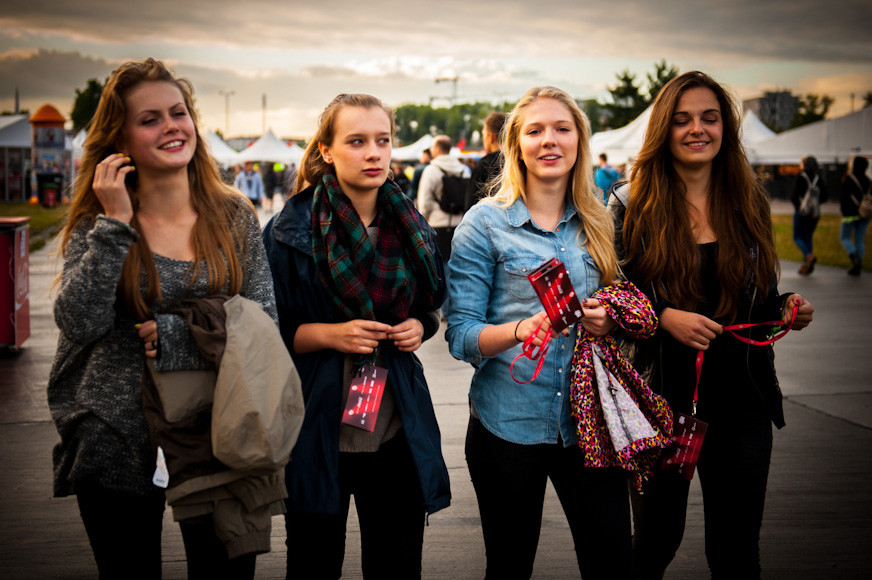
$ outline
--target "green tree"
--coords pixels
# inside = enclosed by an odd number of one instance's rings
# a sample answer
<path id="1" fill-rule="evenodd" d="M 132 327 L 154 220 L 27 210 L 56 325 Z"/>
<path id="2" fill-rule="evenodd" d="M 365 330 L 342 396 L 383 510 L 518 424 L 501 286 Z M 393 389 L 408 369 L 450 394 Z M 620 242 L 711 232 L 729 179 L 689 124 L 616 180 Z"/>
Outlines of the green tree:
<path id="1" fill-rule="evenodd" d="M 668 65 L 664 58 L 659 63 L 655 63 L 655 70 L 653 75 L 650 73 L 647 74 L 648 84 L 648 96 L 647 100 L 649 105 L 654 101 L 664 85 L 679 74 L 679 68 L 673 65 Z"/>
<path id="2" fill-rule="evenodd" d="M 588 99 L 584 100 L 575 100 L 581 110 L 586 114 L 589 119 L 591 127 L 591 134 L 595 133 L 601 130 L 608 120 L 609 114 L 604 106 L 595 99 Z"/>
<path id="3" fill-rule="evenodd" d="M 475 131 L 480 132 L 484 118 L 493 110 L 511 111 L 513 103 L 504 103 L 496 106 L 489 102 L 476 102 L 455 104 L 450 107 L 441 107 L 435 108 L 429 105 L 413 104 L 405 104 L 396 108 L 395 113 L 397 124 L 397 137 L 400 144 L 405 145 L 411 144 L 427 134 L 446 134 L 456 143 L 464 139 L 468 145 L 472 143 L 472 136 Z"/>
<path id="4" fill-rule="evenodd" d="M 815 94 L 808 94 L 799 96 L 796 112 L 794 114 L 790 127 L 793 128 L 809 124 L 824 119 L 835 99 L 827 95 L 820 96 Z"/>
<path id="5" fill-rule="evenodd" d="M 99 83 L 98 79 L 88 79 L 86 87 L 82 90 L 76 89 L 76 95 L 72 111 L 70 116 L 73 124 L 73 131 L 77 132 L 87 127 L 96 111 L 104 85 Z"/>
<path id="6" fill-rule="evenodd" d="M 618 83 L 615 87 L 607 87 L 613 102 L 604 106 L 610 112 L 609 126 L 613 128 L 622 127 L 637 117 L 647 107 L 647 102 L 636 82 L 636 75 L 627 69 L 616 75 Z"/>
<path id="7" fill-rule="evenodd" d="M 664 85 L 679 74 L 679 68 L 669 64 L 663 59 L 659 62 L 654 64 L 654 73 L 647 73 L 647 90 L 644 94 L 640 85 L 636 83 L 636 75 L 626 69 L 616 75 L 618 83 L 613 87 L 608 87 L 612 102 L 601 106 L 606 112 L 601 121 L 603 126 L 600 128 L 619 128 L 632 121 L 648 107 L 655 99 Z"/>

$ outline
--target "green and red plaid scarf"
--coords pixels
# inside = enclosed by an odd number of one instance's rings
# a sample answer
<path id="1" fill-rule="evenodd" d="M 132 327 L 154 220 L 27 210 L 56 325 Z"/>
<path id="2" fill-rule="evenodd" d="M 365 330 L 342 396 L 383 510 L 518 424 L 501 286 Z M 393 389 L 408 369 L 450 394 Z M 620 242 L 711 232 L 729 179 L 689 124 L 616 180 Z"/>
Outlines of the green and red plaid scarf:
<path id="1" fill-rule="evenodd" d="M 350 319 L 378 320 L 391 324 L 406 320 L 418 290 L 427 293 L 422 297 L 425 308 L 434 309 L 440 305 L 435 303 L 439 288 L 436 264 L 427 244 L 427 223 L 398 186 L 389 180 L 378 190 L 378 236 L 374 247 L 359 216 L 333 174 L 325 174 L 315 190 L 313 201 L 313 253 L 316 270 L 322 283 L 338 308 Z"/>

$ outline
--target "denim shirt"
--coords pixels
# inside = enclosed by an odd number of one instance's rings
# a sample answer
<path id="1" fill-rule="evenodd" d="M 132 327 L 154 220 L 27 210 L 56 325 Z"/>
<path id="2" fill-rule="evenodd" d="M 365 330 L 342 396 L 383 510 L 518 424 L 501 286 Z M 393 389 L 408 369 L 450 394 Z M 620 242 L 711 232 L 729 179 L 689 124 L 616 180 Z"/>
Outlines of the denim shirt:
<path id="1" fill-rule="evenodd" d="M 540 312 L 544 309 L 526 275 L 553 257 L 561 260 L 580 299 L 588 297 L 601 286 L 601 275 L 585 246 L 579 246 L 581 222 L 575 208 L 570 205 L 554 231 L 543 230 L 534 223 L 524 202 L 520 198 L 506 209 L 488 202 L 477 204 L 467 212 L 454 234 L 450 261 L 448 321 L 446 336 L 452 356 L 470 363 L 476 368 L 470 390 L 471 411 L 487 429 L 504 440 L 519 444 L 563 443 L 566 447 L 577 442 L 575 423 L 570 414 L 569 371 L 577 336 L 577 324 L 570 327 L 570 335 L 553 338 L 538 378 L 527 384 L 517 384 L 510 374 L 510 363 L 522 350 L 521 344 L 490 358 L 483 357 L 479 347 L 479 335 L 486 326 L 521 320 Z M 513 373 L 520 380 L 527 380 L 533 375 L 537 362 L 523 357 L 514 364 Z"/>

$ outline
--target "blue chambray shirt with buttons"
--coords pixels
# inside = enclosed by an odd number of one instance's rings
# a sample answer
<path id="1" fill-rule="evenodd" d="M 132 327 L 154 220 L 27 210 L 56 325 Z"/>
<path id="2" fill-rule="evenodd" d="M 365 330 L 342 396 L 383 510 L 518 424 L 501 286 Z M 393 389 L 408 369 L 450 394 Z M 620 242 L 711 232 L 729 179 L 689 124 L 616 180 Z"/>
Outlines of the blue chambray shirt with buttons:
<path id="1" fill-rule="evenodd" d="M 527 277 L 530 272 L 552 258 L 561 260 L 580 299 L 588 297 L 601 286 L 601 274 L 579 236 L 581 222 L 575 208 L 569 204 L 555 231 L 545 231 L 534 223 L 524 202 L 520 198 L 506 209 L 487 202 L 477 204 L 466 213 L 453 237 L 448 286 L 450 298 L 446 315 L 448 323 L 446 335 L 452 357 L 472 364 L 476 368 L 470 390 L 472 412 L 488 430 L 504 440 L 519 444 L 562 443 L 567 446 L 577 443 L 575 423 L 570 414 L 570 367 L 577 336 L 577 325 L 570 326 L 570 336 L 553 338 L 538 378 L 527 384 L 518 384 L 512 379 L 509 368 L 512 361 L 523 350 L 520 344 L 491 358 L 483 357 L 479 348 L 479 335 L 483 328 L 529 317 L 544 309 Z M 515 363 L 513 371 L 518 380 L 529 380 L 538 362 L 523 357 Z"/>

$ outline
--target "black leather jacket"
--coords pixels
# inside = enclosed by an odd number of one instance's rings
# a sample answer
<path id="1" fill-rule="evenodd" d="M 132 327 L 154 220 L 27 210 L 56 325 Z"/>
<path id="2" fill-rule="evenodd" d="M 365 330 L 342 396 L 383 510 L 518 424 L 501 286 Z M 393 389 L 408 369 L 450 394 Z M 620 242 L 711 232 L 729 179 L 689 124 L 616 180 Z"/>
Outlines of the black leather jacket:
<path id="1" fill-rule="evenodd" d="M 689 414 L 694 387 L 692 365 L 687 365 L 685 360 L 677 361 L 671 354 L 686 348 L 691 362 L 693 354 L 692 349 L 679 344 L 661 327 L 652 338 L 629 345 L 630 356 L 635 367 L 654 391 L 662 395 L 667 399 L 674 410 Z M 779 429 L 785 425 L 782 403 L 782 396 L 774 365 L 774 350 L 772 346 L 753 346 L 745 343 L 742 348 L 744 355 L 743 362 L 760 402 L 774 425 Z M 643 285 L 638 279 L 632 264 L 624 262 L 622 231 L 630 187 L 626 182 L 619 182 L 613 187 L 608 206 L 615 220 L 615 246 L 625 277 L 639 287 L 651 301 L 657 316 L 666 308 L 671 306 L 658 292 L 654 284 Z M 747 287 L 740 298 L 736 323 L 749 323 L 780 319 L 785 302 L 789 294 L 779 295 L 775 278 L 771 281 L 766 299 L 761 299 L 749 271 Z M 755 248 L 749 246 L 749 252 L 755 255 Z M 761 340 L 762 334 L 754 337 Z M 672 343 L 664 349 L 667 342 Z"/>

